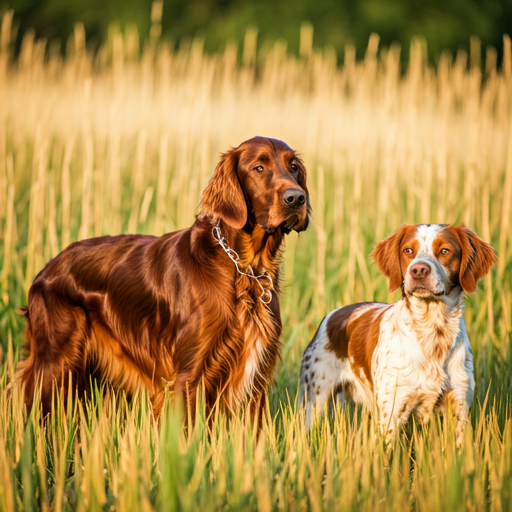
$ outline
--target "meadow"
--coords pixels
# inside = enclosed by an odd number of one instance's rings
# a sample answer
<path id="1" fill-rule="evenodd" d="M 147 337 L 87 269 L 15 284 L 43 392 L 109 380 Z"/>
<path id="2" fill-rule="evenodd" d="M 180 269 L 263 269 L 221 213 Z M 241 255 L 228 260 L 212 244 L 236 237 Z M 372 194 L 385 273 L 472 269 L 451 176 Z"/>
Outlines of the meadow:
<path id="1" fill-rule="evenodd" d="M 400 47 L 380 48 L 377 34 L 370 38 L 364 59 L 359 62 L 351 45 L 338 57 L 332 49 L 312 47 L 312 26 L 302 25 L 299 56 L 289 54 L 285 41 L 257 46 L 257 29 L 248 29 L 242 48 L 228 43 L 222 53 L 206 54 L 201 38 L 176 45 L 160 39 L 159 3 L 155 4 L 150 39 L 142 43 L 133 27 L 122 33 L 113 25 L 107 42 L 94 53 L 86 47 L 84 30 L 79 24 L 64 51 L 25 33 L 19 56 L 13 56 L 12 12 L 3 16 L 0 37 L 0 511 L 30 510 L 175 511 L 199 510 L 424 511 L 507 511 L 512 509 L 512 64 L 511 39 L 504 37 L 503 61 L 498 68 L 496 51 L 472 38 L 470 52 L 444 53 L 435 67 L 428 63 L 425 42 L 413 40 L 408 65 L 400 66 Z M 260 436 L 242 414 L 231 419 L 218 414 L 209 426 L 200 412 L 194 429 L 183 428 L 179 406 L 170 404 L 157 422 L 144 393 L 131 400 L 99 392 L 86 404 L 61 403 L 49 421 L 42 422 L 36 408 L 27 416 L 18 386 L 11 385 L 24 337 L 24 320 L 15 310 L 26 304 L 29 285 L 45 263 L 73 241 L 98 235 L 136 232 L 158 235 L 193 224 L 195 207 L 221 152 L 257 134 L 279 138 L 301 153 L 306 164 L 314 216 L 308 231 L 287 237 L 284 262 L 282 360 L 277 370 Z M 333 308 L 356 301 L 395 301 L 400 294 L 389 294 L 386 281 L 369 258 L 373 245 L 404 223 L 463 223 L 495 246 L 500 261 L 466 301 L 466 321 L 475 359 L 475 400 L 461 453 L 456 450 L 453 420 L 436 415 L 426 427 L 411 423 L 397 437 L 392 455 L 387 457 L 372 418 L 352 405 L 338 408 L 333 419 L 322 418 L 309 433 L 295 404 L 301 355 L 324 315 Z"/>

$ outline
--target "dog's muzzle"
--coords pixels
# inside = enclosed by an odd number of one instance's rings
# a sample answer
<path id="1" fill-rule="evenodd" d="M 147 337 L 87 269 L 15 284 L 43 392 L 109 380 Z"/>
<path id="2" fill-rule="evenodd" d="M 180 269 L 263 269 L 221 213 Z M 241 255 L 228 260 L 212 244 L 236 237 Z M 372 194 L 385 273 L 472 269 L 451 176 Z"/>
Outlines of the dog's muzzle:
<path id="1" fill-rule="evenodd" d="M 445 274 L 442 267 L 437 261 L 432 258 L 423 256 L 412 261 L 407 270 L 404 282 L 404 290 L 406 294 L 416 296 L 422 298 L 426 298 L 434 296 L 440 296 L 444 294 L 446 289 L 445 280 Z"/>

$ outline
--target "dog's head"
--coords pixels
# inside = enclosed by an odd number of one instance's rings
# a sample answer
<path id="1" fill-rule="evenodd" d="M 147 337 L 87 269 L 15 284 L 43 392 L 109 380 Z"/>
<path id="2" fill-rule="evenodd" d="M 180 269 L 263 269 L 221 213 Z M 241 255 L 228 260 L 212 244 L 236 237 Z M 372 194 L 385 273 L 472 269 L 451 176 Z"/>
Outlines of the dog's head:
<path id="1" fill-rule="evenodd" d="M 302 161 L 290 147 L 280 140 L 262 137 L 255 137 L 244 142 L 239 146 L 222 155 L 213 176 L 204 191 L 201 202 L 201 212 L 214 218 L 221 219 L 233 228 L 242 229 L 248 222 L 257 223 L 271 234 L 280 227 L 286 234 L 293 229 L 298 232 L 306 229 L 309 222 L 310 205 L 306 181 L 306 170 Z"/>
<path id="2" fill-rule="evenodd" d="M 405 295 L 426 299 L 439 298 L 450 295 L 454 289 L 461 289 L 469 293 L 475 291 L 477 282 L 489 271 L 496 258 L 495 252 L 491 245 L 483 241 L 473 232 L 465 227 L 434 224 L 421 224 L 419 225 L 404 225 L 389 237 L 377 244 L 372 254 L 381 272 L 389 278 L 389 287 L 392 292 L 402 285 Z"/>

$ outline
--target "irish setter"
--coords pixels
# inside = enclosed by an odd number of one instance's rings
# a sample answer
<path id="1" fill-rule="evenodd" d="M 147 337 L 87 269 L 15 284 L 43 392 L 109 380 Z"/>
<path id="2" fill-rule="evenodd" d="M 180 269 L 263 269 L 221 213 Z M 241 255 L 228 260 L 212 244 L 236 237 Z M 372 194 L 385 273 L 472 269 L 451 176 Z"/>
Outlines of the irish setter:
<path id="1" fill-rule="evenodd" d="M 295 152 L 281 140 L 255 137 L 222 155 L 211 180 L 203 192 L 195 222 L 192 227 L 158 237 L 145 235 L 104 236 L 73 243 L 45 266 L 31 286 L 26 309 L 26 360 L 20 363 L 18 375 L 24 384 L 27 407 L 31 408 L 35 391 L 41 384 L 41 401 L 44 414 L 51 410 L 53 386 L 65 394 L 70 379 L 82 394 L 93 376 L 131 395 L 141 388 L 147 388 L 156 414 L 161 410 L 166 387 L 171 394 L 182 393 L 193 411 L 198 387 L 204 388 L 207 411 L 218 403 L 228 410 L 250 402 L 254 413 L 260 413 L 279 356 L 281 325 L 279 302 L 279 269 L 284 235 L 293 230 L 298 232 L 307 229 L 310 210 L 305 166 Z"/>

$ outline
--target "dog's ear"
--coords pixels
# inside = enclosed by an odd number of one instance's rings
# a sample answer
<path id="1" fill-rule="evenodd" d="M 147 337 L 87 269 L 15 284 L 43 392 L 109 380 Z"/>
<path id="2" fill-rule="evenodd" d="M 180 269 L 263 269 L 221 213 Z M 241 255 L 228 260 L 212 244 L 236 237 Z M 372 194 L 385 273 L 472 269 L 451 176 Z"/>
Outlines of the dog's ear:
<path id="1" fill-rule="evenodd" d="M 389 278 L 389 288 L 392 293 L 401 286 L 403 279 L 400 260 L 400 245 L 405 234 L 412 226 L 404 224 L 399 229 L 382 241 L 377 243 L 371 255 L 376 263 L 381 273 Z"/>
<path id="2" fill-rule="evenodd" d="M 497 260 L 495 252 L 492 246 L 481 239 L 471 230 L 463 226 L 456 226 L 449 229 L 454 233 L 458 240 L 461 247 L 461 264 L 459 274 L 459 281 L 464 291 L 470 293 L 475 292 L 477 282 L 488 273 L 491 267 Z"/>
<path id="3" fill-rule="evenodd" d="M 237 172 L 240 153 L 240 151 L 237 147 L 222 155 L 211 179 L 202 194 L 200 209 L 202 214 L 221 219 L 230 226 L 236 229 L 242 229 L 247 221 L 247 207 L 246 202 Z"/>

